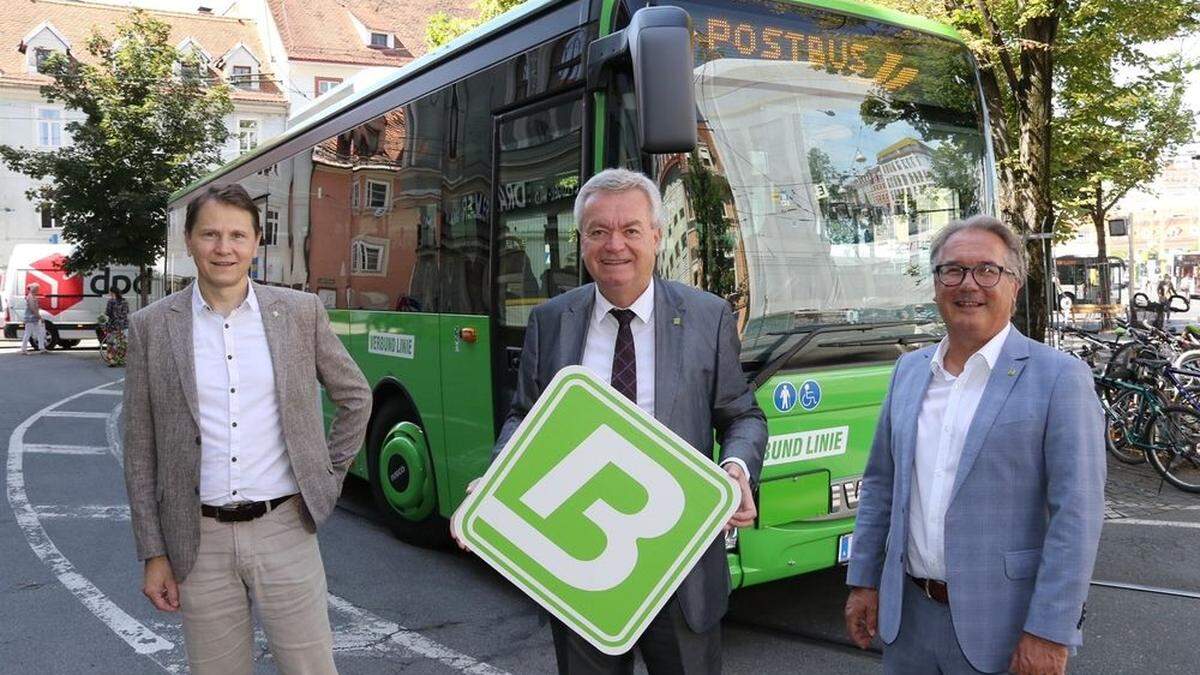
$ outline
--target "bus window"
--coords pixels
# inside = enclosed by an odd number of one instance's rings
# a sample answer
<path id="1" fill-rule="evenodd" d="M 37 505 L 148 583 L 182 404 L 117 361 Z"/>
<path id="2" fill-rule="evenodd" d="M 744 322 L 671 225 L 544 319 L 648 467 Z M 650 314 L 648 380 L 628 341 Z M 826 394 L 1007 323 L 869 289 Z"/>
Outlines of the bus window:
<path id="1" fill-rule="evenodd" d="M 329 307 L 397 311 L 433 311 L 434 288 L 431 282 L 437 255 L 430 241 L 437 209 L 436 192 L 432 195 L 420 185 L 421 170 L 413 164 L 409 134 L 420 108 L 414 105 L 396 109 L 316 146 L 311 153 L 309 285 Z"/>
<path id="2" fill-rule="evenodd" d="M 441 153 L 443 160 L 441 199 L 443 220 L 440 247 L 440 312 L 461 314 L 489 314 L 490 302 L 488 279 L 488 264 L 491 251 L 490 213 L 492 142 L 491 131 L 492 115 L 490 106 L 493 83 L 488 76 L 476 76 L 442 91 L 445 121 Z"/>
<path id="3" fill-rule="evenodd" d="M 499 228 L 497 280 L 500 306 L 499 319 L 504 326 L 525 326 L 532 308 L 549 298 L 577 286 L 579 277 L 576 227 L 573 215 L 574 198 L 580 186 L 582 131 L 582 103 L 577 97 L 529 112 L 523 112 L 502 119 L 498 125 L 500 143 L 498 196 Z"/>

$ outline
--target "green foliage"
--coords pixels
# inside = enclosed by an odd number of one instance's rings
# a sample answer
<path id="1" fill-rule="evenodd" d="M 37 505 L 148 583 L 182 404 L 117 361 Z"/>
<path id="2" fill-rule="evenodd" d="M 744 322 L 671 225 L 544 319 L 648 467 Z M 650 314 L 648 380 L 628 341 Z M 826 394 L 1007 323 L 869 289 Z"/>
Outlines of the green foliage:
<path id="1" fill-rule="evenodd" d="M 736 287 L 734 269 L 731 258 L 733 246 L 725 213 L 725 205 L 733 201 L 732 194 L 725 178 L 704 166 L 700 159 L 698 151 L 693 151 L 688 160 L 688 171 L 683 174 L 685 189 L 694 216 L 702 267 L 702 288 L 724 298 L 733 293 Z"/>
<path id="2" fill-rule="evenodd" d="M 46 99 L 83 114 L 86 118 L 64 125 L 74 143 L 52 151 L 29 150 L 22 147 L 0 146 L 0 161 L 10 169 L 48 182 L 27 194 L 43 208 L 54 207 L 66 241 L 77 245 L 67 267 L 78 272 L 110 264 L 150 265 L 164 253 L 168 196 L 220 162 L 220 148 L 229 136 L 223 120 L 233 110 L 226 85 L 213 85 L 190 73 L 203 71 L 193 56 L 179 53 L 169 42 L 169 26 L 139 10 L 114 28 L 114 38 L 95 31 L 85 46 L 95 62 L 86 64 L 56 53 L 47 60 L 46 73 L 55 79 L 41 90 Z"/>
<path id="3" fill-rule="evenodd" d="M 439 47 L 451 41 L 455 38 L 521 4 L 524 0 L 479 0 L 472 5 L 478 14 L 473 18 L 466 18 L 456 17 L 444 12 L 437 12 L 429 17 L 426 29 L 426 42 L 431 49 Z"/>

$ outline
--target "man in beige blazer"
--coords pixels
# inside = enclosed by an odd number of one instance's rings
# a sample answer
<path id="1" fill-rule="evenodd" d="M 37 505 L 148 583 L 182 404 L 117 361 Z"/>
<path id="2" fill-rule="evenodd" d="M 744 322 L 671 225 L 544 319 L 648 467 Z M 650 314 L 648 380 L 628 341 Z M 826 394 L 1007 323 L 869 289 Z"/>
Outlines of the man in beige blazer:
<path id="1" fill-rule="evenodd" d="M 143 592 L 158 610 L 181 611 L 191 673 L 228 675 L 253 672 L 251 603 L 261 618 L 273 656 L 283 673 L 335 673 L 324 570 L 314 532 L 333 510 L 347 470 L 362 443 L 372 404 L 368 384 L 331 328 L 318 296 L 249 282 L 248 272 L 261 235 L 258 208 L 241 186 L 208 188 L 187 207 L 185 241 L 197 268 L 196 283 L 131 315 L 124 400 L 126 481 L 138 558 L 145 561 Z M 338 408 L 327 438 L 320 413 L 318 382 Z"/>

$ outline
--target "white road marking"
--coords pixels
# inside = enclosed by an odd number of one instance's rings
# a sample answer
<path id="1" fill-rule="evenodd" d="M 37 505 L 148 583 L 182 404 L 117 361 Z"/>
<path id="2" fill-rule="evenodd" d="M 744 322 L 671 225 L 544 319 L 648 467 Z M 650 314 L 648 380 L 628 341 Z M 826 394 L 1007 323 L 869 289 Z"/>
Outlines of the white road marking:
<path id="1" fill-rule="evenodd" d="M 108 419 L 109 413 L 105 412 L 91 412 L 77 411 L 55 410 L 49 410 L 42 414 L 43 417 L 70 418 L 101 419 Z"/>
<path id="2" fill-rule="evenodd" d="M 504 671 L 465 655 L 427 638 L 418 633 L 366 611 L 341 598 L 330 593 L 328 599 L 331 610 L 351 619 L 351 625 L 338 630 L 335 635 L 335 648 L 340 643 L 344 649 L 359 645 L 358 649 L 375 645 L 376 650 L 391 644 L 405 651 L 435 660 L 456 670 L 474 675 L 508 675 Z"/>
<path id="3" fill-rule="evenodd" d="M 161 653 L 177 650 L 177 646 L 146 627 L 114 603 L 84 576 L 78 573 L 69 559 L 64 556 L 47 534 L 28 498 L 25 488 L 23 471 L 24 435 L 27 429 L 56 406 L 89 393 L 85 391 L 48 406 L 21 423 L 10 435 L 7 462 L 7 496 L 17 522 L 33 551 L 56 576 L 62 585 L 138 654 L 148 656 L 169 672 L 181 672 L 179 668 L 168 667 L 178 662 L 166 662 L 155 657 Z"/>
<path id="4" fill-rule="evenodd" d="M 90 393 L 104 395 L 123 396 L 123 390 L 99 389 Z"/>
<path id="5" fill-rule="evenodd" d="M 64 399 L 43 409 L 26 420 L 13 431 L 9 441 L 7 488 L 10 505 L 32 549 L 72 594 L 138 654 L 149 657 L 167 673 L 184 673 L 187 668 L 180 625 L 152 620 L 153 629 L 126 613 L 86 578 L 81 575 L 51 540 L 40 522 L 40 518 L 86 518 L 124 520 L 129 518 L 128 506 L 101 506 L 31 505 L 25 490 L 22 457 L 29 451 L 69 454 L 111 454 L 123 466 L 123 453 L 117 420 L 122 409 L 119 404 L 111 413 L 105 413 L 108 447 L 49 445 L 25 445 L 24 434 L 38 419 L 52 415 L 56 406 L 89 394 L 104 393 L 103 385 Z M 505 671 L 461 653 L 404 627 L 380 617 L 330 593 L 328 599 L 333 621 L 335 653 L 350 653 L 368 651 L 405 658 L 416 656 L 437 661 L 455 670 L 474 675 L 510 675 Z M 256 643 L 266 643 L 260 629 L 256 630 Z"/>
<path id="6" fill-rule="evenodd" d="M 1166 521 L 1143 519 L 1127 519 L 1123 518 L 1119 519 L 1106 520 L 1106 525 L 1111 524 L 1128 524 L 1149 526 L 1170 527 L 1174 527 L 1190 529 L 1200 529 L 1200 522 L 1176 521 Z"/>
<path id="7" fill-rule="evenodd" d="M 105 454 L 109 451 L 109 447 L 95 446 L 61 445 L 44 444 L 29 444 L 23 446 L 23 452 L 29 453 L 46 454 L 87 455 L 101 455 Z"/>
<path id="8" fill-rule="evenodd" d="M 34 509 L 39 518 L 66 519 L 97 519 L 123 521 L 130 521 L 130 511 L 128 505 L 106 506 L 89 505 L 81 506 L 55 505 L 37 505 Z"/>

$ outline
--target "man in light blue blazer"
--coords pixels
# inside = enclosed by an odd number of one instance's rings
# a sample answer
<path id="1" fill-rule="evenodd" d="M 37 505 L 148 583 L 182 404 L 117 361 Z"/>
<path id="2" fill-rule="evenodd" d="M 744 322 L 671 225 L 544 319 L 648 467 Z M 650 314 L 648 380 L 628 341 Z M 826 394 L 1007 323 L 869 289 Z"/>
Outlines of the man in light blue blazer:
<path id="1" fill-rule="evenodd" d="M 881 412 L 864 479 L 847 582 L 852 588 L 845 612 L 850 637 L 864 649 L 877 633 L 884 643 L 884 673 L 1063 673 L 1069 654 L 1080 644 L 1086 597 L 1103 521 L 1105 468 L 1102 415 L 1088 368 L 1082 362 L 1023 336 L 1009 322 L 1025 273 L 1022 242 L 995 218 L 980 216 L 948 225 L 933 241 L 931 256 L 935 279 L 935 299 L 948 332 L 942 342 L 900 358 Z"/>

